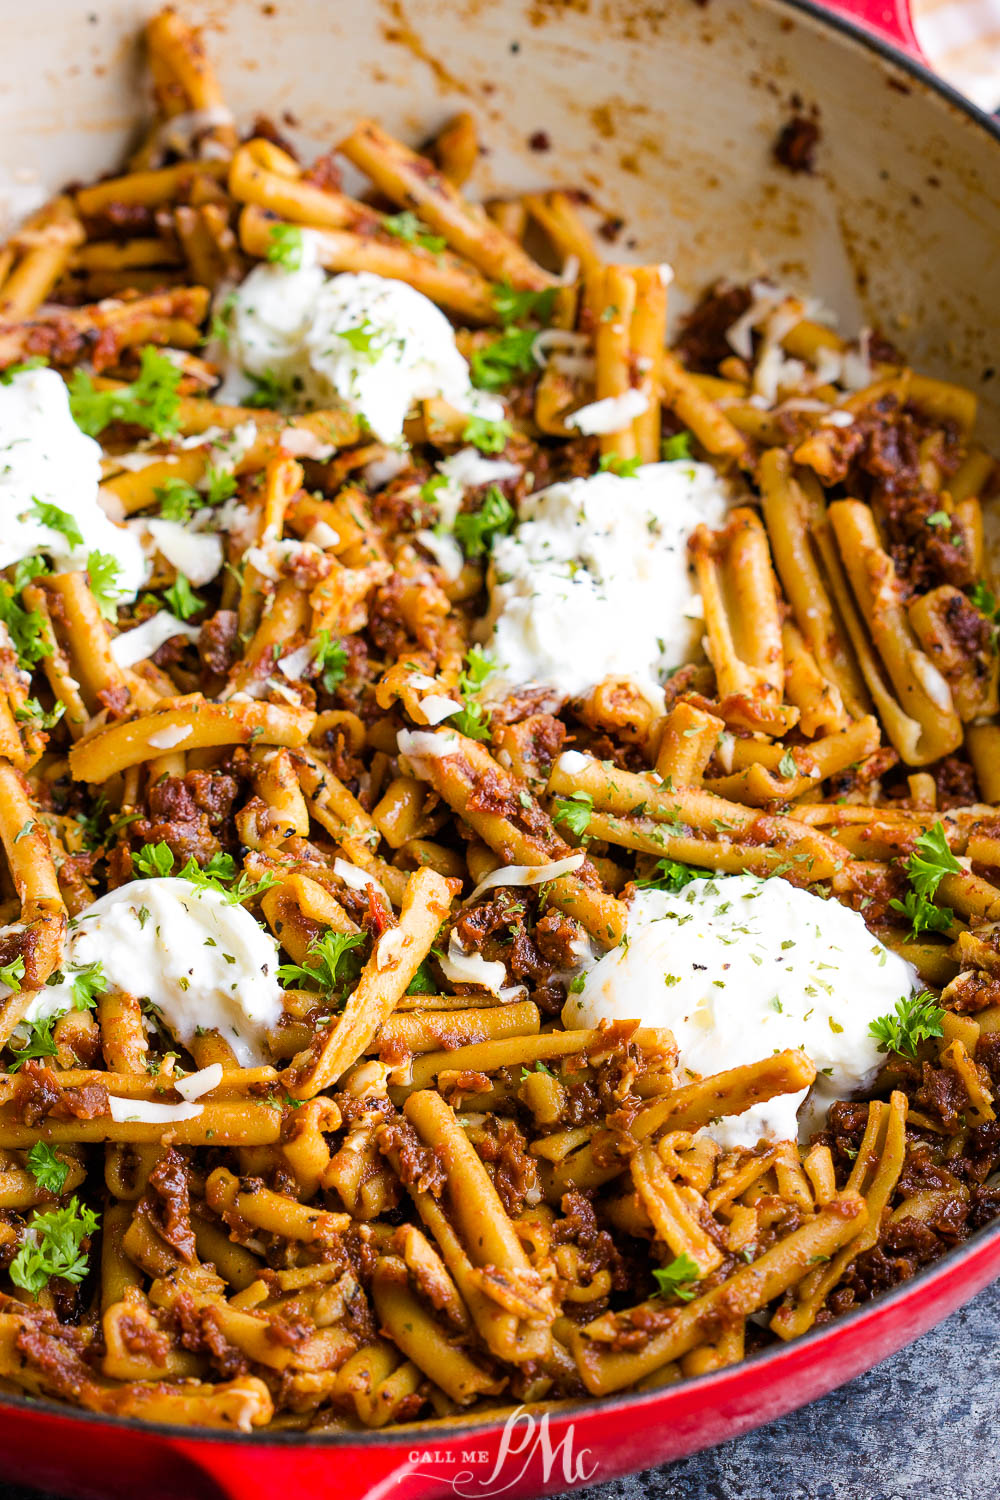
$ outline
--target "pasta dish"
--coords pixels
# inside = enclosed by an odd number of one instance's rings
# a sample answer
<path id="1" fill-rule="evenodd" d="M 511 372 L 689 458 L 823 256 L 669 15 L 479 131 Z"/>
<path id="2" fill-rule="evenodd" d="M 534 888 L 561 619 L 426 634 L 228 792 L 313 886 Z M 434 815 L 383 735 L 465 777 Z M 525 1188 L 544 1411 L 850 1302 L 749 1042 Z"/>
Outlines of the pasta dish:
<path id="1" fill-rule="evenodd" d="M 917 371 L 879 332 L 842 333 L 821 304 L 768 278 L 715 285 L 668 321 L 671 267 L 616 258 L 615 232 L 572 187 L 478 202 L 476 124 L 466 113 L 411 147 L 368 119 L 309 165 L 265 117 L 238 133 L 196 31 L 169 8 L 147 26 L 156 119 L 116 175 L 65 188 L 0 250 L 0 839 L 0 1379 L 5 1389 L 110 1414 L 216 1428 L 342 1432 L 644 1390 L 718 1368 L 816 1327 L 909 1277 L 998 1213 L 1000 1051 L 1000 612 L 984 550 L 983 517 L 998 471 L 974 435 L 975 394 Z"/>

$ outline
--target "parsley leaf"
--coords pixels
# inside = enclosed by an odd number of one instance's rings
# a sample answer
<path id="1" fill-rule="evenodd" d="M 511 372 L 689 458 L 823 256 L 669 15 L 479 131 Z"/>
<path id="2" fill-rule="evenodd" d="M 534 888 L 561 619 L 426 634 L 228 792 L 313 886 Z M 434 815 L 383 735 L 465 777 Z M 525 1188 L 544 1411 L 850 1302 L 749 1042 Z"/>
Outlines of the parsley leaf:
<path id="1" fill-rule="evenodd" d="M 187 620 L 204 607 L 203 602 L 193 590 L 187 578 L 178 572 L 174 584 L 164 590 L 164 598 L 174 614 L 182 620 Z"/>
<path id="2" fill-rule="evenodd" d="M 280 265 L 288 270 L 296 270 L 301 267 L 304 247 L 303 232 L 299 225 L 280 223 L 271 226 L 266 254 L 268 262 Z"/>
<path id="3" fill-rule="evenodd" d="M 473 351 L 469 361 L 472 383 L 478 388 L 493 391 L 502 389 L 510 385 L 517 375 L 531 372 L 538 364 L 533 347 L 538 332 L 533 329 L 511 328 L 506 330 L 488 344 Z"/>
<path id="4" fill-rule="evenodd" d="M 696 879 L 708 878 L 712 875 L 711 871 L 699 869 L 668 858 L 663 858 L 657 862 L 650 877 L 633 882 L 637 888 L 648 888 L 669 891 L 677 891 Z"/>
<path id="5" fill-rule="evenodd" d="M 173 852 L 164 840 L 154 844 L 144 844 L 139 850 L 132 853 L 133 868 L 140 874 L 151 877 L 167 877 L 172 874 L 175 860 Z"/>
<path id="6" fill-rule="evenodd" d="M 421 963 L 406 990 L 406 994 L 411 995 L 437 993 L 438 987 L 429 968 L 428 960 L 424 959 Z"/>
<path id="7" fill-rule="evenodd" d="M 54 504 L 34 498 L 29 513 L 33 519 L 49 529 L 61 533 L 73 548 L 83 545 L 83 536 L 73 515 Z"/>
<path id="8" fill-rule="evenodd" d="M 100 960 L 87 965 L 71 966 L 69 971 L 72 976 L 70 983 L 74 1010 L 82 1011 L 94 1008 L 97 996 L 106 992 L 108 988 L 108 983 Z"/>
<path id="9" fill-rule="evenodd" d="M 986 583 L 978 580 L 969 591 L 968 597 L 973 605 L 993 623 L 1000 623 L 1000 610 L 997 599 Z"/>
<path id="10" fill-rule="evenodd" d="M 691 1284 L 697 1282 L 701 1273 L 697 1263 L 687 1253 L 683 1253 L 666 1266 L 654 1268 L 653 1273 L 658 1289 L 654 1296 L 674 1295 L 684 1301 L 691 1301 L 697 1294 L 697 1286 Z"/>
<path id="11" fill-rule="evenodd" d="M 464 708 L 451 716 L 451 722 L 458 731 L 475 740 L 489 739 L 489 722 L 492 710 L 479 700 L 483 685 L 494 669 L 493 660 L 477 645 L 472 645 L 468 653 L 465 667 L 459 677 L 457 686 Z"/>
<path id="12" fill-rule="evenodd" d="M 10 1277 L 14 1284 L 36 1297 L 53 1276 L 78 1284 L 84 1280 L 89 1267 L 88 1256 L 80 1247 L 97 1229 L 99 1219 L 95 1212 L 83 1206 L 74 1196 L 67 1205 L 43 1214 L 35 1214 L 28 1227 L 25 1239 L 9 1268 Z"/>
<path id="13" fill-rule="evenodd" d="M 226 901 L 230 905 L 240 904 L 253 898 L 272 887 L 278 883 L 278 876 L 266 870 L 256 882 L 245 870 L 239 876 L 235 883 L 228 890 L 224 892 Z"/>
<path id="14" fill-rule="evenodd" d="M 471 443 L 483 453 L 492 454 L 502 452 L 513 432 L 512 424 L 505 419 L 494 421 L 478 416 L 473 415 L 469 417 L 461 436 L 463 442 Z"/>
<path id="15" fill-rule="evenodd" d="M 333 639 L 329 630 L 324 628 L 316 636 L 314 662 L 320 673 L 320 680 L 325 691 L 332 693 L 340 682 L 345 679 L 349 653 L 341 640 Z"/>
<path id="16" fill-rule="evenodd" d="M 202 496 L 194 486 L 179 478 L 170 478 L 161 486 L 154 487 L 154 496 L 159 504 L 159 515 L 166 520 L 182 523 L 188 521 L 193 510 L 202 509 L 204 502 Z"/>
<path id="17" fill-rule="evenodd" d="M 878 1044 L 881 1051 L 898 1053 L 915 1059 L 918 1045 L 925 1040 L 942 1036 L 942 1022 L 945 1012 L 937 1003 L 932 993 L 926 990 L 914 996 L 903 997 L 896 1002 L 895 1013 L 878 1018 L 870 1024 L 869 1034 Z"/>
<path id="18" fill-rule="evenodd" d="M 162 439 L 174 435 L 179 431 L 178 412 L 180 403 L 179 386 L 182 373 L 169 357 L 150 345 L 145 345 L 140 354 L 140 374 L 134 382 L 114 390 L 96 390 L 91 375 L 79 370 L 75 372 L 69 386 L 71 413 L 78 427 L 88 435 L 96 437 L 115 421 L 122 421 L 144 428 Z"/>
<path id="19" fill-rule="evenodd" d="M 557 289 L 553 287 L 538 291 L 516 290 L 508 284 L 493 284 L 491 295 L 492 304 L 505 327 L 522 322 L 531 317 L 545 325 L 550 323 L 554 309 Z"/>
<path id="20" fill-rule="evenodd" d="M 462 512 L 456 517 L 453 531 L 468 558 L 476 558 L 488 551 L 494 537 L 508 533 L 514 522 L 514 511 L 509 501 L 495 485 L 490 485 L 479 512 Z"/>
<path id="21" fill-rule="evenodd" d="M 444 237 L 433 234 L 428 227 L 410 210 L 405 210 L 395 214 L 383 216 L 382 228 L 391 235 L 408 244 L 415 244 L 434 254 L 439 254 L 445 249 L 447 241 Z"/>
<path id="22" fill-rule="evenodd" d="M 215 506 L 230 498 L 236 493 L 237 487 L 236 476 L 232 470 L 221 466 L 208 465 L 205 471 L 203 482 L 203 502 L 210 506 Z"/>
<path id="23" fill-rule="evenodd" d="M 936 903 L 910 889 L 901 901 L 895 898 L 890 900 L 889 907 L 907 918 L 910 925 L 910 937 L 915 938 L 925 932 L 946 932 L 950 930 L 954 917 L 953 909 L 937 906 Z"/>
<path id="24" fill-rule="evenodd" d="M 45 1142 L 37 1141 L 28 1152 L 26 1160 L 29 1169 L 37 1184 L 44 1190 L 57 1196 L 62 1192 L 69 1172 L 69 1163 L 58 1157 L 52 1147 Z"/>
<path id="25" fill-rule="evenodd" d="M 911 922 L 911 935 L 915 936 L 924 931 L 944 931 L 950 927 L 953 914 L 950 909 L 935 907 L 934 900 L 938 887 L 947 873 L 961 873 L 962 867 L 949 848 L 943 825 L 938 821 L 933 828 L 920 835 L 906 865 L 906 872 L 911 888 L 903 902 L 893 898 L 890 902 L 890 908 L 906 916 Z"/>
<path id="26" fill-rule="evenodd" d="M 0 623 L 6 626 L 11 639 L 11 643 L 18 656 L 18 665 L 25 670 L 30 670 L 40 661 L 52 654 L 52 644 L 44 637 L 44 622 L 40 611 L 25 609 L 19 602 L 11 585 L 0 578 Z"/>
<path id="27" fill-rule="evenodd" d="M 118 582 L 120 570 L 118 562 L 112 554 L 95 551 L 89 554 L 87 560 L 87 570 L 90 587 L 102 616 L 106 619 L 115 620 L 121 592 Z"/>
<path id="28" fill-rule="evenodd" d="M 65 712 L 65 705 L 61 702 L 56 702 L 51 710 L 45 710 L 37 698 L 32 697 L 25 700 L 23 704 L 15 710 L 15 720 L 20 723 L 29 723 L 36 727 L 47 729 L 54 727 L 61 719 Z"/>
<path id="29" fill-rule="evenodd" d="M 19 594 L 24 587 L 38 577 L 45 574 L 49 571 L 49 564 L 43 557 L 36 555 L 19 560 L 14 566 L 13 579 L 14 592 Z"/>
<path id="30" fill-rule="evenodd" d="M 791 749 L 786 749 L 778 764 L 777 771 L 779 777 L 783 779 L 792 779 L 798 775 L 798 767 Z"/>
<path id="31" fill-rule="evenodd" d="M 567 827 L 574 835 L 582 838 L 586 833 L 593 811 L 593 799 L 591 795 L 583 791 L 574 793 L 568 798 L 558 797 L 554 799 L 553 823 Z"/>
<path id="32" fill-rule="evenodd" d="M 692 439 L 691 432 L 683 431 L 664 439 L 661 445 L 661 457 L 663 461 L 670 462 L 692 458 L 691 443 Z"/>
<path id="33" fill-rule="evenodd" d="M 7 385 L 11 384 L 14 377 L 19 374 L 38 368 L 49 366 L 49 361 L 47 357 L 40 355 L 33 355 L 24 360 L 9 365 L 0 375 L 0 384 Z"/>
<path id="34" fill-rule="evenodd" d="M 626 459 L 614 453 L 609 453 L 601 456 L 599 462 L 599 472 L 610 472 L 619 477 L 627 478 L 636 477 L 642 461 L 638 456 Z"/>
<path id="35" fill-rule="evenodd" d="M 20 992 L 21 984 L 25 971 L 25 963 L 23 957 L 19 955 L 13 960 L 0 968 L 0 983 L 4 984 L 14 993 Z"/>
<path id="36" fill-rule="evenodd" d="M 329 929 L 323 936 L 314 940 L 307 951 L 304 964 L 289 963 L 278 966 L 278 979 L 284 985 L 296 985 L 301 981 L 323 990 L 333 991 L 338 987 L 338 979 L 343 987 L 354 982 L 361 969 L 361 955 L 351 952 L 365 942 L 365 934 L 336 932 Z"/>
<path id="37" fill-rule="evenodd" d="M 10 1052 L 14 1060 L 8 1067 L 8 1072 L 16 1072 L 26 1060 L 55 1056 L 57 1049 L 52 1033 L 53 1025 L 58 1016 L 53 1016 L 35 1021 L 20 1023 L 28 1029 L 28 1036 L 22 1048 L 15 1048 L 12 1044 L 8 1044 Z"/>

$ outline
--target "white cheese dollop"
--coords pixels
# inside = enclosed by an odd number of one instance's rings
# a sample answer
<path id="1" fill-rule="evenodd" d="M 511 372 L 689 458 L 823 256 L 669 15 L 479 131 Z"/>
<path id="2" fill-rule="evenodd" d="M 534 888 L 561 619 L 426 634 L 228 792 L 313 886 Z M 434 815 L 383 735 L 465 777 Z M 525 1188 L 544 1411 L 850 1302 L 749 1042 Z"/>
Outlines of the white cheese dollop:
<path id="1" fill-rule="evenodd" d="M 511 535 L 494 541 L 490 574 L 490 606 L 483 639 L 498 668 L 488 690 L 497 693 L 499 685 L 543 684 L 575 697 L 609 676 L 627 677 L 661 706 L 660 674 L 697 656 L 702 629 L 699 599 L 688 567 L 687 540 L 699 523 L 720 524 L 728 504 L 723 482 L 710 466 L 685 460 L 644 466 L 628 479 L 608 472 L 561 482 L 523 500 L 519 522 Z"/>
<path id="2" fill-rule="evenodd" d="M 181 878 L 150 878 L 131 882 L 107 893 L 78 916 L 68 936 L 63 968 L 68 981 L 41 989 L 32 999 L 24 1018 L 30 1022 L 72 1009 L 71 982 L 74 968 L 100 962 L 109 989 L 125 991 L 154 1005 L 171 1036 L 188 1046 L 199 1029 L 216 1030 L 228 1042 L 241 1066 L 255 1066 L 265 1062 L 264 1035 L 282 1015 L 282 991 L 277 979 L 278 949 L 273 938 L 242 905 L 228 903 L 220 891 L 200 888 Z"/>
<path id="3" fill-rule="evenodd" d="M 346 402 L 384 443 L 399 442 L 407 413 L 418 400 L 440 396 L 461 411 L 495 421 L 504 417 L 502 401 L 472 389 L 467 362 L 458 350 L 452 326 L 437 305 L 406 283 L 367 272 L 327 276 L 318 263 L 315 236 L 304 230 L 302 262 L 296 270 L 266 263 L 255 268 L 236 291 L 230 321 L 229 352 L 235 366 L 218 397 L 224 401 L 241 399 L 247 392 L 246 376 L 272 376 L 285 391 L 294 391 L 297 406 L 323 406 L 336 396 Z"/>
<path id="4" fill-rule="evenodd" d="M 630 903 L 626 945 L 608 952 L 587 974 L 581 991 L 568 997 L 562 1016 L 567 1027 L 594 1027 L 602 1020 L 631 1019 L 672 1030 L 678 1046 L 680 1075 L 707 1075 L 754 1062 L 786 1048 L 802 1048 L 818 1068 L 803 1125 L 815 1130 L 827 1105 L 871 1084 L 883 1059 L 868 1031 L 871 1021 L 894 1010 L 896 1002 L 919 987 L 915 969 L 872 936 L 859 913 L 776 878 L 765 880 L 745 875 L 693 881 L 679 892 L 638 890 Z M 723 1146 L 755 1146 L 759 1140 L 796 1139 L 797 1112 L 809 1090 L 773 1098 L 739 1115 L 724 1117 L 708 1131 Z"/>
<path id="5" fill-rule="evenodd" d="M 0 388 L 0 569 L 39 552 L 52 558 L 60 568 L 85 568 L 89 553 L 97 551 L 113 556 L 119 568 L 115 584 L 120 599 L 134 598 L 149 572 L 139 542 L 128 530 L 112 522 L 98 502 L 102 455 L 100 445 L 77 427 L 71 416 L 67 387 L 55 370 L 39 368 L 14 373 Z M 83 541 L 74 544 L 59 527 L 43 524 L 35 504 L 56 506 L 70 517 Z"/>

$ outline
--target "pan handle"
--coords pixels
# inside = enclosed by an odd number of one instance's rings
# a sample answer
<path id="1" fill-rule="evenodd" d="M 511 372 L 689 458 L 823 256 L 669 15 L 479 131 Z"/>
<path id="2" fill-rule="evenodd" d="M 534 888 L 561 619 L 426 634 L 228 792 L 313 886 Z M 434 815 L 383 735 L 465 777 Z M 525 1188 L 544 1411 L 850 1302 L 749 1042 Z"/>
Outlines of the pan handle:
<path id="1" fill-rule="evenodd" d="M 920 46 L 914 28 L 909 0 L 824 0 L 826 8 L 874 33 L 897 48 L 913 60 L 927 66 L 927 60 Z"/>

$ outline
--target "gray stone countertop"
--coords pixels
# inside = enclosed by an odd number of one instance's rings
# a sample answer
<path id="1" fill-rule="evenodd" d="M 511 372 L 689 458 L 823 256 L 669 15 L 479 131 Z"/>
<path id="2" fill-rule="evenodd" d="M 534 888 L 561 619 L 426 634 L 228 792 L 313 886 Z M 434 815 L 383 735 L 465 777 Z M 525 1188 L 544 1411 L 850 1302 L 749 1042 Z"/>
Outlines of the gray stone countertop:
<path id="1" fill-rule="evenodd" d="M 997 1408 L 1000 1395 L 1000 1282 L 915 1343 L 873 1371 L 819 1401 L 764 1428 L 689 1459 L 579 1492 L 579 1500 L 996 1500 L 1000 1495 L 1000 1443 L 997 1436 Z M 0 1500 L 43 1500 L 37 1492 L 3 1484 L 0 1454 Z"/>

